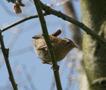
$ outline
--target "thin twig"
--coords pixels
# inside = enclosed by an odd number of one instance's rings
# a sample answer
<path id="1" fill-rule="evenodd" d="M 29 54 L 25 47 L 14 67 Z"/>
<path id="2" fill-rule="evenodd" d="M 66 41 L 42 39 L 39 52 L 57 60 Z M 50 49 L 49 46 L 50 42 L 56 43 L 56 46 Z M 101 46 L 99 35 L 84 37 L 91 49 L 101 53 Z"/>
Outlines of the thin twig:
<path id="1" fill-rule="evenodd" d="M 0 30 L 0 42 L 1 48 L 4 58 L 8 72 L 10 81 L 14 90 L 18 90 L 17 85 L 14 78 L 13 74 L 10 64 L 8 57 L 9 59 L 9 49 L 5 48 L 4 42 L 3 39 L 2 32 Z"/>
<path id="2" fill-rule="evenodd" d="M 39 18 L 41 25 L 43 33 L 44 38 L 46 42 L 49 52 L 53 65 L 52 68 L 53 66 L 53 70 L 55 78 L 57 89 L 58 90 L 62 90 L 62 88 L 59 75 L 59 65 L 58 67 L 57 63 L 55 59 L 55 56 L 52 45 L 51 45 L 49 37 L 47 28 L 45 19 L 44 18 L 44 14 L 43 16 L 42 9 L 40 4 L 40 0 L 33 0 L 38 13 Z"/>
<path id="3" fill-rule="evenodd" d="M 46 13 L 52 14 L 64 20 L 74 24 L 84 30 L 87 34 L 91 35 L 91 36 L 99 41 L 104 44 L 106 44 L 106 40 L 100 36 L 98 35 L 97 34 L 97 33 L 92 30 L 82 23 L 66 15 L 59 11 L 55 10 L 50 7 L 46 5 L 41 2 L 40 2 L 42 7 Z"/>
<path id="4" fill-rule="evenodd" d="M 29 20 L 36 18 L 38 18 L 38 15 L 33 15 L 35 16 L 30 16 L 21 20 L 20 20 L 16 22 L 11 25 L 8 26 L 1 30 L 3 31 L 0 32 L 3 32 L 17 25 Z M 42 14 L 45 16 L 49 14 L 47 13 Z"/>

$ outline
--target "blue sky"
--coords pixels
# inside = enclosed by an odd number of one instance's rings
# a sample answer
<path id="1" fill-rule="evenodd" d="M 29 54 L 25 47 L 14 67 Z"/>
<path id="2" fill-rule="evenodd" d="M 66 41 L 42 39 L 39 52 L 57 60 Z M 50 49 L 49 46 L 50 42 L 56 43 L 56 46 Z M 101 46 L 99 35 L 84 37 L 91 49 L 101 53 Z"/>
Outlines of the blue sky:
<path id="1" fill-rule="evenodd" d="M 31 90 L 33 86 L 37 89 L 35 90 L 50 90 L 50 88 L 52 81 L 53 77 L 53 73 L 50 65 L 46 65 L 42 64 L 40 60 L 34 52 L 32 42 L 32 37 L 36 34 L 40 34 L 41 32 L 41 28 L 38 19 L 35 19 L 28 21 L 21 24 L 3 33 L 6 47 L 9 48 L 10 48 L 10 57 L 9 57 L 14 75 L 15 78 L 18 85 L 19 90 Z M 6 26 L 10 25 L 15 22 L 19 20 L 28 16 L 33 15 L 36 13 L 33 3 L 30 3 L 29 0 L 22 0 L 25 1 L 26 6 L 27 7 L 23 8 L 23 13 L 19 15 L 16 15 L 13 11 L 12 6 L 14 6 L 10 3 L 7 3 L 6 0 L 2 0 L 0 4 L 0 27 L 1 29 L 6 27 Z M 58 17 L 51 16 L 47 16 L 46 19 L 49 33 L 51 33 L 55 31 L 59 28 L 65 29 L 66 35 L 62 34 L 61 36 L 63 37 L 67 37 L 71 36 L 66 34 L 70 32 L 68 32 L 67 23 L 62 20 L 57 18 Z M 10 87 L 10 83 L 8 78 L 8 74 L 1 53 L 0 58 L 0 67 L 0 88 L 3 87 Z M 64 90 L 66 90 L 65 89 L 67 85 L 67 79 L 69 72 L 70 74 L 69 69 L 65 63 L 65 60 L 60 63 L 60 66 L 61 78 L 63 89 Z M 75 84 L 73 82 L 72 89 L 75 90 L 77 89 L 77 85 L 73 85 Z M 56 9 L 63 11 L 62 6 L 57 6 Z M 49 2 L 46 0 L 45 0 L 45 2 Z M 27 74 L 29 75 L 26 75 Z"/>

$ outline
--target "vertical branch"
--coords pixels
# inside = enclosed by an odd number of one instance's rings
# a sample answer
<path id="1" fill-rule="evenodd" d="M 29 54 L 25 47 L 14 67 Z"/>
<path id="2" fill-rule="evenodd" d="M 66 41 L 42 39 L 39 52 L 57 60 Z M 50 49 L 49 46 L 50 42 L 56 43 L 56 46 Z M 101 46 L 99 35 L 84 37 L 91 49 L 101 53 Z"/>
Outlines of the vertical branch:
<path id="1" fill-rule="evenodd" d="M 54 54 L 52 45 L 51 45 L 49 37 L 47 28 L 46 24 L 43 13 L 42 14 L 42 10 L 40 0 L 33 0 L 38 13 L 39 18 L 41 25 L 43 33 L 44 38 L 46 42 L 49 52 L 52 62 L 53 66 L 52 65 L 53 69 L 53 70 L 55 78 L 57 89 L 58 90 L 62 90 L 60 79 L 59 74 L 59 66 L 58 66 L 55 58 L 55 54 Z"/>
<path id="2" fill-rule="evenodd" d="M 17 85 L 14 78 L 11 67 L 9 61 L 8 56 L 9 58 L 8 54 L 9 56 L 9 49 L 5 48 L 5 47 L 2 34 L 0 30 L 0 42 L 1 48 L 4 58 L 6 65 L 9 76 L 9 78 L 11 82 L 12 86 L 14 90 L 18 90 Z"/>

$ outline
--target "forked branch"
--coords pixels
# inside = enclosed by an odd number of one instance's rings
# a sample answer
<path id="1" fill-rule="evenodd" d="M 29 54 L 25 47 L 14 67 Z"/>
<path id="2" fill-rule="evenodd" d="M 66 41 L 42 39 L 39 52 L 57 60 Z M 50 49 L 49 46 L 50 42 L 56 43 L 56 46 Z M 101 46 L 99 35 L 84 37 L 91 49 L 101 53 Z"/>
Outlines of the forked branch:
<path id="1" fill-rule="evenodd" d="M 13 90 L 18 90 L 17 85 L 14 78 L 12 70 L 10 65 L 9 58 L 9 49 L 5 48 L 4 42 L 3 39 L 2 32 L 0 30 L 0 42 L 1 48 L 4 58 L 7 69 L 9 76 L 9 78 L 13 88 Z"/>

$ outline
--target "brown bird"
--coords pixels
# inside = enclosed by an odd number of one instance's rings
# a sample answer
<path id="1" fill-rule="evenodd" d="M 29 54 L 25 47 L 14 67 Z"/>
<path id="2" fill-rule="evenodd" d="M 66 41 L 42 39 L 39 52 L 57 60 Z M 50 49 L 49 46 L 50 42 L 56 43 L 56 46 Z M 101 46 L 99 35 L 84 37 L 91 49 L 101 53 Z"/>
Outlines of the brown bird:
<path id="1" fill-rule="evenodd" d="M 50 35 L 49 36 L 51 44 L 54 50 L 55 58 L 56 61 L 60 61 L 61 60 L 66 56 L 69 51 L 76 47 L 77 47 L 73 41 L 69 39 L 66 38 L 64 39 L 57 37 L 57 36 L 61 34 L 61 30 L 57 30 L 56 32 Z M 50 55 L 48 51 L 48 48 L 43 36 L 44 35 L 35 35 L 35 36 L 31 38 L 33 38 L 33 42 L 35 50 L 39 57 L 42 61 L 43 64 L 52 64 L 52 59 L 51 61 Z"/>
<path id="2" fill-rule="evenodd" d="M 18 14 L 22 13 L 22 11 L 21 7 L 22 7 L 26 6 L 22 3 L 22 0 L 16 0 L 14 3 L 13 1 L 14 5 L 14 9 L 16 14 Z"/>
<path id="3" fill-rule="evenodd" d="M 22 13 L 21 7 L 19 3 L 16 2 L 14 5 L 14 10 L 16 14 L 18 14 Z"/>

